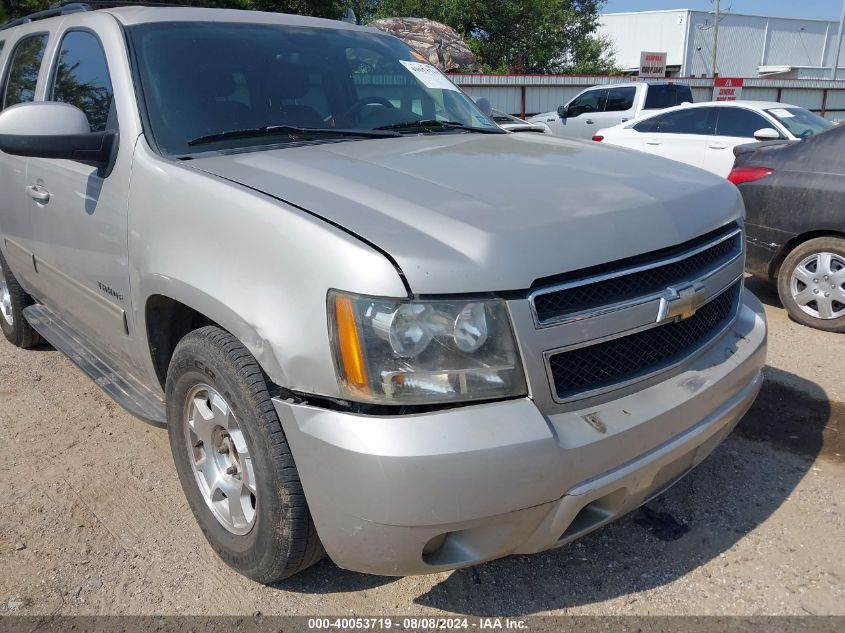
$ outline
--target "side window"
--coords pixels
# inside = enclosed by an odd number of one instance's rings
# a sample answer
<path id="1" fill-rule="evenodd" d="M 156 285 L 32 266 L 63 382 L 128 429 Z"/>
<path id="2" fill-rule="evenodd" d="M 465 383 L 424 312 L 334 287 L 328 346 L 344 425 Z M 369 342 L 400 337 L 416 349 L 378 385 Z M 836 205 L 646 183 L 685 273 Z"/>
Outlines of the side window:
<path id="1" fill-rule="evenodd" d="M 568 116 L 573 118 L 585 114 L 600 112 L 604 109 L 608 90 L 590 90 L 577 97 L 569 104 Z"/>
<path id="2" fill-rule="evenodd" d="M 3 97 L 2 109 L 20 103 L 34 100 L 38 76 L 48 39 L 48 34 L 39 34 L 25 37 L 19 41 L 13 50 Z"/>
<path id="3" fill-rule="evenodd" d="M 634 130 L 641 133 L 649 133 L 656 132 L 658 128 L 662 116 L 653 116 L 653 117 L 646 119 L 635 125 L 633 127 Z"/>
<path id="4" fill-rule="evenodd" d="M 625 88 L 613 88 L 609 89 L 605 108 L 605 112 L 616 112 L 627 111 L 633 108 L 636 95 L 636 88 L 631 87 Z"/>
<path id="5" fill-rule="evenodd" d="M 84 31 L 69 31 L 62 40 L 58 60 L 54 73 L 52 85 L 49 92 L 49 100 L 72 104 L 80 109 L 86 114 L 92 132 L 104 131 L 107 126 L 113 98 L 113 92 L 104 52 L 98 39 L 91 33 Z"/>
<path id="6" fill-rule="evenodd" d="M 714 108 L 690 108 L 667 113 L 661 116 L 657 129 L 657 133 L 678 134 L 713 135 L 715 128 L 715 117 Z"/>
<path id="7" fill-rule="evenodd" d="M 773 126 L 769 122 L 760 115 L 750 110 L 738 107 L 723 107 L 718 109 L 719 111 L 717 129 L 717 135 L 722 136 L 753 138 L 755 132 L 763 128 L 770 128 Z"/>
<path id="8" fill-rule="evenodd" d="M 664 84 L 653 84 L 648 85 L 644 110 L 663 109 L 680 105 L 685 102 L 693 103 L 693 98 L 690 87 L 686 85 Z"/>

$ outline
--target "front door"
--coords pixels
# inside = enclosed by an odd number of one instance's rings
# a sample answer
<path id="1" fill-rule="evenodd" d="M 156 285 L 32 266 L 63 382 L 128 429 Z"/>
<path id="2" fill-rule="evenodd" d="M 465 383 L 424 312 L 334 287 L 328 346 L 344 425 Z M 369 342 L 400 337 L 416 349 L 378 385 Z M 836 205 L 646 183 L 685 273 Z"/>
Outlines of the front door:
<path id="1" fill-rule="evenodd" d="M 723 106 L 718 108 L 718 119 L 716 127 L 716 134 L 706 145 L 704 168 L 723 177 L 728 177 L 733 167 L 735 158 L 733 150 L 736 146 L 756 142 L 754 136 L 757 131 L 766 128 L 775 128 L 775 126 L 760 114 L 752 110 L 738 106 Z"/>
<path id="2" fill-rule="evenodd" d="M 558 118 L 558 125 L 552 128 L 553 133 L 564 137 L 590 139 L 600 127 L 598 123 L 597 116 L 603 112 L 607 96 L 608 89 L 591 89 L 581 94 L 568 104 L 568 114 L 566 118 Z"/>
<path id="3" fill-rule="evenodd" d="M 27 191 L 34 192 L 29 201 L 33 230 L 38 283 L 47 303 L 52 305 L 76 327 L 109 351 L 123 359 L 129 358 L 128 320 L 129 304 L 129 277 L 127 259 L 127 180 L 118 172 L 107 175 L 102 167 L 69 160 L 30 158 L 27 165 Z M 91 30 L 70 30 L 62 33 L 45 100 L 64 102 L 80 108 L 86 115 L 92 131 L 118 130 L 113 93 L 107 61 L 100 40 Z"/>

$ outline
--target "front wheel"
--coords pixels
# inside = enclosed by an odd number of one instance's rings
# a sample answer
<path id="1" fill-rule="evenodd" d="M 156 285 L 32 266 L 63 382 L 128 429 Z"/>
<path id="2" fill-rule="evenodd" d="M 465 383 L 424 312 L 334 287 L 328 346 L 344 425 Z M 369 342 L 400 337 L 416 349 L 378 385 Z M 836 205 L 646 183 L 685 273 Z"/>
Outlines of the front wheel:
<path id="1" fill-rule="evenodd" d="M 319 560 L 324 555 L 306 501 L 296 467 L 277 414 L 269 395 L 265 376 L 255 360 L 237 339 L 219 328 L 208 326 L 188 334 L 178 344 L 169 367 L 166 384 L 167 420 L 171 448 L 181 484 L 190 506 L 209 544 L 224 561 L 237 571 L 259 582 L 270 583 L 293 575 Z"/>
<path id="2" fill-rule="evenodd" d="M 778 278 L 778 292 L 784 306 L 795 321 L 807 326 L 831 332 L 845 332 L 845 239 L 834 237 L 823 237 L 810 240 L 796 247 L 784 260 Z"/>
<path id="3" fill-rule="evenodd" d="M 15 277 L 2 254 L 0 252 L 0 327 L 6 339 L 15 346 L 26 349 L 41 343 L 42 339 L 27 321 L 23 314 L 23 310 L 34 303 L 32 299 L 22 288 Z"/>

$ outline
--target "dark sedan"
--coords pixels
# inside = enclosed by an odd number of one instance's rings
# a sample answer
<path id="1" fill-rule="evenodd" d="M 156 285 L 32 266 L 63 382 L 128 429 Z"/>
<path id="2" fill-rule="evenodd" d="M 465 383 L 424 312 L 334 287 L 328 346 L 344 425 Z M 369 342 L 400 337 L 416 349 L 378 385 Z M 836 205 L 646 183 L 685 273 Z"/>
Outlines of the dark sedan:
<path id="1" fill-rule="evenodd" d="M 754 275 L 777 282 L 779 297 L 792 318 L 803 324 L 827 331 L 845 332 L 845 126 L 838 127 L 799 142 L 750 145 L 737 148 L 735 166 L 729 178 L 742 192 L 747 212 L 747 270 Z"/>

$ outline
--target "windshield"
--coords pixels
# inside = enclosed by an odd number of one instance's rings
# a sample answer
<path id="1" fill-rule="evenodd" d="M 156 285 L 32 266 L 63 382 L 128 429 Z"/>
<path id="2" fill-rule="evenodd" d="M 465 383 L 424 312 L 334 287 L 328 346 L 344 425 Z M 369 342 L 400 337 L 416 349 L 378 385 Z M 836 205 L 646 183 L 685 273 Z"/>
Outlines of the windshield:
<path id="1" fill-rule="evenodd" d="M 395 37 L 358 30 L 239 23 L 173 22 L 142 24 L 129 29 L 152 138 L 162 153 L 174 155 L 293 142 L 397 136 L 404 133 L 456 133 L 501 131 L 474 103 L 429 63 Z M 373 130 L 395 130 L 389 133 L 374 134 Z M 371 133 L 356 137 L 355 131 Z"/>
<path id="2" fill-rule="evenodd" d="M 765 111 L 773 117 L 789 131 L 790 133 L 799 138 L 805 138 L 834 127 L 834 123 L 823 118 L 803 108 L 791 107 L 785 108 L 773 108 Z"/>

